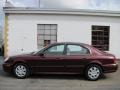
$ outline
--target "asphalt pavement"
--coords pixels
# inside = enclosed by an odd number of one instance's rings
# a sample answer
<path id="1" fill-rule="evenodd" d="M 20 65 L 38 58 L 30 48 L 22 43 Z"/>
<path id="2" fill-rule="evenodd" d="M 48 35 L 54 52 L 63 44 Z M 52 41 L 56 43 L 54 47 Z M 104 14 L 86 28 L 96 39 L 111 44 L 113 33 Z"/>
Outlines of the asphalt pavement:
<path id="1" fill-rule="evenodd" d="M 90 81 L 86 80 L 83 76 L 77 75 L 33 75 L 30 77 L 26 79 L 17 79 L 13 76 L 4 72 L 1 65 L 2 65 L 3 61 L 3 59 L 4 58 L 0 57 L 0 90 L 120 90 L 120 67 L 117 72 L 109 74 L 105 74 L 102 78 L 97 81 Z M 120 62 L 119 60 L 119 64 L 120 66 Z"/>

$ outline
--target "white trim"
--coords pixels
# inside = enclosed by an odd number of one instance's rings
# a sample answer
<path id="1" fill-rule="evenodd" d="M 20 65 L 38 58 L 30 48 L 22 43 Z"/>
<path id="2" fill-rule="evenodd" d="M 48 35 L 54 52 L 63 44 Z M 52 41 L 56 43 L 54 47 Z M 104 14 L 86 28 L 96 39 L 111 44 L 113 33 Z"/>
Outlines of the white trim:
<path id="1" fill-rule="evenodd" d="M 89 16 L 87 15 L 96 16 L 108 16 L 112 17 L 110 16 L 115 17 L 120 17 L 120 11 L 115 11 L 101 10 L 91 10 L 81 9 L 77 10 L 71 9 L 73 10 L 68 9 L 68 10 L 54 9 L 46 9 L 32 8 L 12 8 L 8 7 L 10 8 L 5 7 L 4 10 L 5 13 L 12 14 L 45 14 L 60 15 L 85 15 Z"/>

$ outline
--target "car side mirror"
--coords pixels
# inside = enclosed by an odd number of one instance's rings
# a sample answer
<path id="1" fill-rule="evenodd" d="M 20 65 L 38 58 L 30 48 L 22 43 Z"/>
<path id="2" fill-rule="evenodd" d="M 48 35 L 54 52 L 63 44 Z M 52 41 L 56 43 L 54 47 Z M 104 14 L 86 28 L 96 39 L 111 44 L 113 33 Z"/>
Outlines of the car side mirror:
<path id="1" fill-rule="evenodd" d="M 40 56 L 44 56 L 44 54 L 42 53 L 40 53 Z"/>

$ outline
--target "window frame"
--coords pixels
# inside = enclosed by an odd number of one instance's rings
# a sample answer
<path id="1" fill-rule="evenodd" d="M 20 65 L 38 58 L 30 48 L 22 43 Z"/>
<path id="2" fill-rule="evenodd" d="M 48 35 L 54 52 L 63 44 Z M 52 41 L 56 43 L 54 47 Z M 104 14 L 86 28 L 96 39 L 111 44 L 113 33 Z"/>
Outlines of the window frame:
<path id="1" fill-rule="evenodd" d="M 91 44 L 94 47 L 102 51 L 109 51 L 110 48 L 110 26 L 105 26 L 105 25 L 93 25 L 91 26 Z M 98 32 L 98 30 L 101 30 L 101 32 L 102 34 L 99 35 L 98 33 L 100 33 L 100 32 Z M 106 35 L 105 33 L 107 33 Z M 100 42 L 98 43 L 98 42 Z M 101 43 L 99 44 L 99 43 Z M 106 47 L 104 48 L 104 47 Z M 93 34 L 94 33 L 94 34 Z M 95 34 L 96 33 L 96 34 Z"/>
<path id="2" fill-rule="evenodd" d="M 45 46 L 44 42 L 43 44 L 39 43 L 41 42 L 39 41 L 50 40 L 50 44 L 53 42 L 57 42 L 58 26 L 58 24 L 37 24 L 37 48 L 40 49 L 40 48 Z M 48 30 L 50 33 L 48 34 L 44 33 Z M 51 37 L 48 39 L 47 36 Z M 54 34 L 52 33 L 54 30 Z M 42 33 L 39 32 L 43 31 L 42 32 Z M 40 28 L 41 27 L 43 28 Z M 49 27 L 49 28 L 48 29 L 48 27 Z M 41 37 L 43 38 L 40 38 Z M 54 38 L 53 39 L 53 37 L 54 37 Z"/>

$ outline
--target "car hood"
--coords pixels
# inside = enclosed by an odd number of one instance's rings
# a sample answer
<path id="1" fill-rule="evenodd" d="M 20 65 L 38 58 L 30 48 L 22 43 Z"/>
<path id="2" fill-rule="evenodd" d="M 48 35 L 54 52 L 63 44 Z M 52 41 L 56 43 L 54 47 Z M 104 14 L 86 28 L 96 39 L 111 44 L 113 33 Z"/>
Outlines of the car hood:
<path id="1" fill-rule="evenodd" d="M 27 57 L 34 56 L 34 54 L 30 53 L 25 53 L 27 54 L 23 54 L 11 56 L 11 58 L 15 58 L 20 57 L 18 58 L 23 57 Z"/>
<path id="2" fill-rule="evenodd" d="M 26 59 L 24 60 L 29 60 L 29 59 L 34 57 L 36 55 L 34 55 L 30 53 L 26 54 L 16 55 L 5 58 L 5 62 L 13 61 L 11 62 L 15 61 L 19 61 L 20 59 L 20 61 Z"/>

